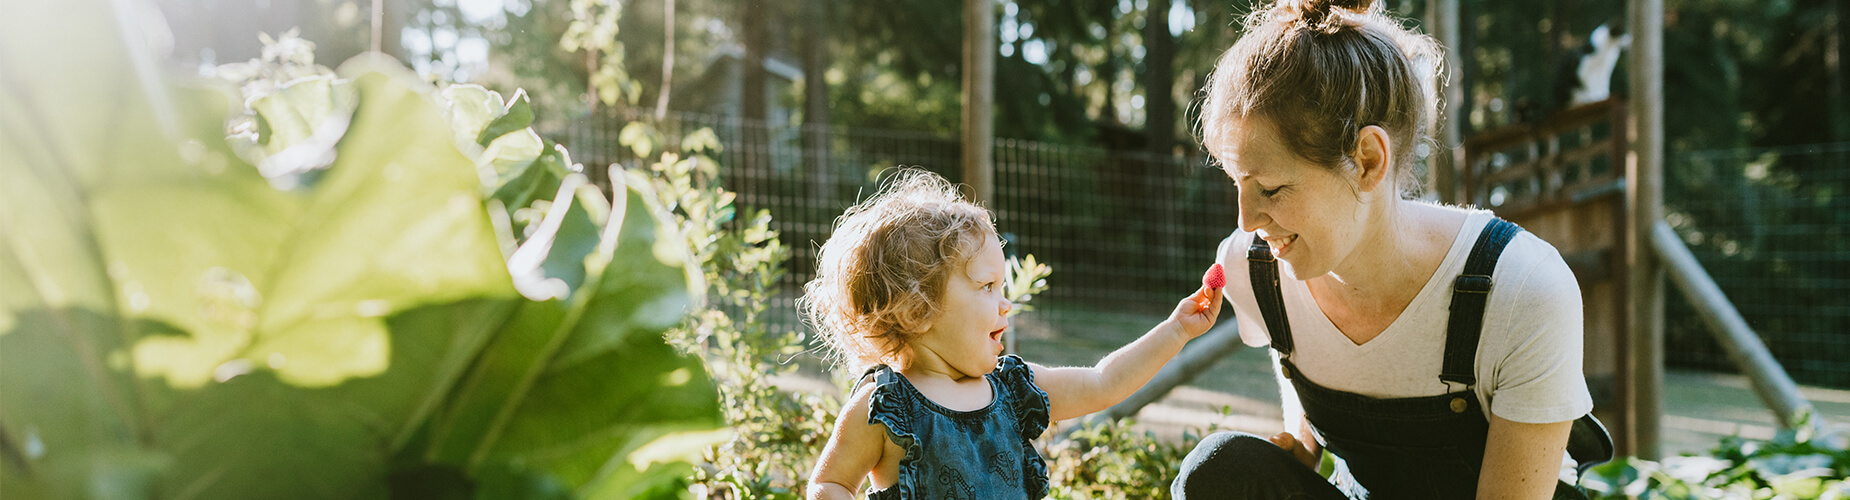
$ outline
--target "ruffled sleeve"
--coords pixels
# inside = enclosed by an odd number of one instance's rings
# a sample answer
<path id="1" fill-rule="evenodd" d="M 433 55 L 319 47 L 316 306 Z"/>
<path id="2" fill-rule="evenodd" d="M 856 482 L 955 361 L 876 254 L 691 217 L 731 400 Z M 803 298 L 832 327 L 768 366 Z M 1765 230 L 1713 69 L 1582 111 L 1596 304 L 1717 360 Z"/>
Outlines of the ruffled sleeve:
<path id="1" fill-rule="evenodd" d="M 1046 498 L 1050 491 L 1047 467 L 1043 458 L 1035 450 L 1032 441 L 1044 433 L 1050 424 L 1049 402 L 1047 394 L 1035 384 L 1032 368 L 1018 356 L 1010 354 L 999 361 L 997 376 L 1010 394 L 1010 401 L 1018 422 L 1018 427 L 1021 433 L 1021 445 L 1026 458 L 1023 468 L 1024 487 L 1031 499 Z"/>
<path id="2" fill-rule="evenodd" d="M 1034 382 L 1032 369 L 1019 356 L 1011 354 L 1001 358 L 998 367 L 998 377 L 1012 395 L 1011 401 L 1017 417 L 1022 439 L 1037 439 L 1049 426 L 1050 420 L 1048 396 Z"/>
<path id="3" fill-rule="evenodd" d="M 899 375 L 887 367 L 881 366 L 873 373 L 875 386 L 870 399 L 868 425 L 877 423 L 885 426 L 892 442 L 906 451 L 899 465 L 899 475 L 897 483 L 893 487 L 870 494 L 869 499 L 900 498 L 918 498 L 914 478 L 910 477 L 915 468 L 913 463 L 922 456 L 921 446 L 912 428 L 910 418 L 914 404 L 910 399 L 910 393 L 901 386 L 904 382 L 899 379 Z"/>

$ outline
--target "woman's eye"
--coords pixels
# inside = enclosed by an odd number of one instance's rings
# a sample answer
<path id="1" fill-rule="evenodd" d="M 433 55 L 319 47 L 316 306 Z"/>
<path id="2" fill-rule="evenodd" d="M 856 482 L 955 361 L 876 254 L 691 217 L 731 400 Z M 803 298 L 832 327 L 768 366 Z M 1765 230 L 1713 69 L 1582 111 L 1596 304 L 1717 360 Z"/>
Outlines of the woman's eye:
<path id="1" fill-rule="evenodd" d="M 1267 190 L 1268 189 L 1261 189 L 1261 194 L 1266 197 L 1272 197 L 1282 190 L 1285 186 L 1282 186 L 1275 188 Z"/>

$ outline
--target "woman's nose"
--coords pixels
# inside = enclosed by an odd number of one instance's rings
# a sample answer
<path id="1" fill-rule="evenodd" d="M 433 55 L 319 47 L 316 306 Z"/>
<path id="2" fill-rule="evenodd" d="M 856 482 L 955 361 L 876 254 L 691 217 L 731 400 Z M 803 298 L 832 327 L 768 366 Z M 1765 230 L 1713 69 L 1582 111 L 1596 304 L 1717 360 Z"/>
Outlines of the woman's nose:
<path id="1" fill-rule="evenodd" d="M 1244 188 L 1236 191 L 1239 228 L 1246 232 L 1256 232 L 1260 224 L 1265 218 L 1265 214 L 1259 210 L 1256 196 L 1249 196 Z"/>

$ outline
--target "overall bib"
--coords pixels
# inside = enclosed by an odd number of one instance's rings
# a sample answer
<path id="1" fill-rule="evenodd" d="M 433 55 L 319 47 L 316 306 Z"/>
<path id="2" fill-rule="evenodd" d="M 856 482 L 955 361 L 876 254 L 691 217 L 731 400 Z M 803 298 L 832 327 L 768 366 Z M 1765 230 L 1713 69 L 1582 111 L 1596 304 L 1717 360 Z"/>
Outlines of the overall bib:
<path id="1" fill-rule="evenodd" d="M 1379 398 L 1327 388 L 1303 376 L 1291 361 L 1293 343 L 1280 288 L 1277 264 L 1266 242 L 1255 237 L 1248 254 L 1252 287 L 1284 375 L 1289 378 L 1318 441 L 1338 459 L 1329 483 L 1321 483 L 1312 471 L 1307 477 L 1301 464 L 1260 466 L 1285 469 L 1268 472 L 1246 472 L 1244 465 L 1225 462 L 1275 462 L 1282 449 L 1251 435 L 1219 436 L 1202 444 L 1211 450 L 1200 456 L 1192 452 L 1175 487 L 1179 498 L 1187 488 L 1199 497 L 1206 490 L 1220 497 L 1284 498 L 1451 499 L 1474 499 L 1490 425 L 1474 391 L 1476 353 L 1493 272 L 1502 250 L 1521 228 L 1494 217 L 1477 238 L 1462 272 L 1454 281 L 1440 380 L 1456 390 L 1435 397 Z M 1583 439 L 1604 437 L 1604 431 L 1590 415 L 1575 424 L 1575 433 Z M 1572 454 L 1586 466 L 1610 459 L 1611 445 L 1606 437 L 1604 457 L 1596 457 L 1598 449 Z M 1557 484 L 1555 498 L 1586 498 L 1579 490 L 1563 482 Z M 1218 483 L 1226 488 L 1202 486 Z"/>

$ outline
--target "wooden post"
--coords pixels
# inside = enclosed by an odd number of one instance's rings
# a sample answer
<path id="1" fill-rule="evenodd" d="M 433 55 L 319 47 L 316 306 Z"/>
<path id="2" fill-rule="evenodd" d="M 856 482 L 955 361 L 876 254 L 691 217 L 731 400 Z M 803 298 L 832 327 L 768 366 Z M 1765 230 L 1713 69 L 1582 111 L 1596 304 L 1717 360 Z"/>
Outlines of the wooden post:
<path id="1" fill-rule="evenodd" d="M 963 181 L 969 200 L 994 211 L 993 119 L 994 99 L 994 65 L 996 49 L 995 18 L 995 0 L 964 0 L 964 21 L 965 33 L 963 57 L 962 158 Z"/>
<path id="2" fill-rule="evenodd" d="M 1175 77 L 1173 69 L 1176 42 L 1170 32 L 1168 14 L 1173 2 L 1169 0 L 1149 0 L 1145 15 L 1146 25 L 1144 33 L 1146 94 L 1145 98 L 1147 147 L 1151 155 L 1150 165 L 1162 164 L 1160 158 L 1174 157 L 1175 129 L 1175 101 L 1173 95 Z M 1172 175 L 1166 171 L 1155 175 Z M 1150 174 L 1152 170 L 1146 170 L 1146 175 Z"/>
<path id="3" fill-rule="evenodd" d="M 1662 26 L 1663 0 L 1629 0 L 1629 13 L 1633 42 L 1629 62 L 1631 92 L 1629 130 L 1631 149 L 1627 158 L 1627 210 L 1630 216 L 1626 229 L 1629 354 L 1626 371 L 1631 396 L 1628 407 L 1630 435 L 1625 439 L 1632 454 L 1641 458 L 1655 460 L 1662 457 L 1661 434 L 1664 368 L 1663 359 L 1663 274 L 1655 254 L 1652 233 L 1657 222 L 1662 220 L 1663 104 Z"/>
<path id="4" fill-rule="evenodd" d="M 806 0 L 804 4 L 803 67 L 804 102 L 803 121 L 804 158 L 811 177 L 811 191 L 816 200 L 834 200 L 836 196 L 836 183 L 831 155 L 830 111 L 826 75 L 829 64 L 826 34 L 831 26 L 827 0 Z"/>
<path id="5" fill-rule="evenodd" d="M 1811 412 L 1811 406 L 1787 373 L 1670 226 L 1659 220 L 1652 228 L 1654 248 L 1670 279 L 1683 293 L 1702 319 L 1715 332 L 1718 343 L 1750 382 L 1756 393 L 1774 414 L 1780 429 L 1791 429 L 1799 425 L 1801 416 Z"/>
<path id="6" fill-rule="evenodd" d="M 1428 156 L 1429 171 L 1426 181 L 1430 190 L 1441 203 L 1458 203 L 1459 191 L 1456 172 L 1463 153 L 1460 147 L 1460 133 L 1466 94 L 1465 81 L 1458 78 L 1465 66 L 1459 61 L 1463 54 L 1460 44 L 1458 0 L 1434 0 L 1428 3 L 1427 22 L 1427 33 L 1436 38 L 1443 47 L 1444 57 L 1440 64 L 1440 75 L 1451 84 L 1442 86 L 1437 97 L 1440 101 L 1439 116 L 1435 117 L 1433 140 L 1438 147 Z"/>

